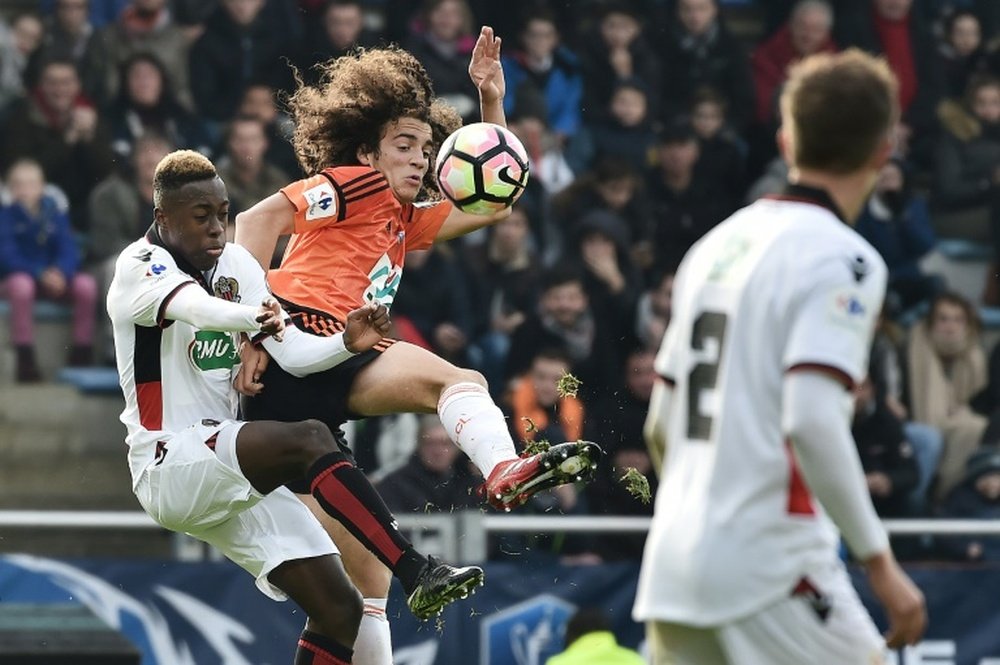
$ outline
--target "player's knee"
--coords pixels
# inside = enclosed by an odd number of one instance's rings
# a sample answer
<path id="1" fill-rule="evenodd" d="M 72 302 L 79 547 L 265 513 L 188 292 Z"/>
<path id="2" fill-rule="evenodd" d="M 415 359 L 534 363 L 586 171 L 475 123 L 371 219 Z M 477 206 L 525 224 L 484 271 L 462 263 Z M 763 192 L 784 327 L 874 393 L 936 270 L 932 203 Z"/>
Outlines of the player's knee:
<path id="1" fill-rule="evenodd" d="M 301 451 L 304 462 L 310 464 L 321 456 L 337 450 L 337 444 L 330 430 L 322 421 L 311 419 L 297 423 L 295 437 L 296 445 Z"/>
<path id="2" fill-rule="evenodd" d="M 353 644 L 363 615 L 364 608 L 363 599 L 360 593 L 352 585 L 343 585 L 332 591 L 328 595 L 327 601 L 321 611 L 310 616 L 310 621 L 316 625 L 322 633 L 333 636 L 349 644 Z"/>
<path id="3" fill-rule="evenodd" d="M 456 368 L 456 380 L 452 383 L 474 383 L 479 385 L 488 390 L 488 383 L 485 377 L 478 371 L 472 369 L 462 368 Z"/>

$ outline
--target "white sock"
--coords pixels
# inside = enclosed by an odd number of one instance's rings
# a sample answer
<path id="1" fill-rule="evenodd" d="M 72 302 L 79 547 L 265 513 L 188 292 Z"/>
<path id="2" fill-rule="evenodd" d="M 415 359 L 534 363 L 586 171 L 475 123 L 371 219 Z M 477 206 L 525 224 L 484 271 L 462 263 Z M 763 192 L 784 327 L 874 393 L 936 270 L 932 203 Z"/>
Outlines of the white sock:
<path id="1" fill-rule="evenodd" d="M 363 598 L 364 610 L 354 647 L 354 652 L 352 661 L 353 665 L 392 665 L 391 630 L 386 614 L 387 598 Z"/>
<path id="2" fill-rule="evenodd" d="M 517 458 L 517 454 L 502 412 L 495 404 L 486 389 L 477 383 L 463 382 L 444 389 L 438 404 L 438 414 L 452 441 L 467 454 L 486 479 L 499 462 Z"/>

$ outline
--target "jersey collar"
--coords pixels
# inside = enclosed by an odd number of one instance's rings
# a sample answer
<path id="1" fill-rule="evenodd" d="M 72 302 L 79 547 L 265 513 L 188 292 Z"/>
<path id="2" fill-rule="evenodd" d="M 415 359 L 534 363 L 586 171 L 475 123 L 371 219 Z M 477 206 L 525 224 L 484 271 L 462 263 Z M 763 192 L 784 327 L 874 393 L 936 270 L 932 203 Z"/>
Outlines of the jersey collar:
<path id="1" fill-rule="evenodd" d="M 166 250 L 172 257 L 179 269 L 188 275 L 197 283 L 211 295 L 215 295 L 203 273 L 191 264 L 179 254 L 175 252 L 163 242 L 155 223 L 150 226 L 145 235 L 145 239 L 152 244 L 159 246 Z"/>
<path id="2" fill-rule="evenodd" d="M 766 195 L 762 198 L 773 200 L 789 201 L 813 204 L 827 209 L 846 225 L 848 221 L 838 206 L 826 190 L 801 184 L 786 183 L 782 191 L 775 194 Z"/>

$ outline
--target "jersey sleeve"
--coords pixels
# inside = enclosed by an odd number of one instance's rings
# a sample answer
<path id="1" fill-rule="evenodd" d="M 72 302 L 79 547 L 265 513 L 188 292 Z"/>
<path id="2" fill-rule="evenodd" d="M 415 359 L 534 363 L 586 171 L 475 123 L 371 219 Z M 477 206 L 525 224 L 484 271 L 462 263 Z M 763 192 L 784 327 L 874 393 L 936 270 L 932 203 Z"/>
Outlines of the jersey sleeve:
<path id="1" fill-rule="evenodd" d="M 190 284 L 196 284 L 190 276 L 180 270 L 168 252 L 159 246 L 124 252 L 117 262 L 115 278 L 120 286 L 119 296 L 122 300 L 121 304 L 131 320 L 139 326 L 149 327 L 170 325 L 165 319 L 167 304 L 178 291 Z"/>
<path id="2" fill-rule="evenodd" d="M 789 333 L 783 357 L 785 371 L 797 368 L 815 368 L 834 372 L 848 385 L 860 383 L 867 373 L 870 346 L 876 322 L 882 307 L 886 289 L 887 271 L 884 262 L 872 253 L 844 250 L 825 252 L 822 262 L 812 266 L 812 270 L 798 279 L 802 285 L 798 298 L 793 301 Z"/>
<path id="3" fill-rule="evenodd" d="M 392 195 L 388 183 L 380 173 L 367 166 L 351 166 L 326 169 L 319 174 L 294 182 L 280 190 L 294 207 L 294 233 L 303 233 L 317 230 L 329 225 L 373 210 L 390 202 Z"/>
<path id="4" fill-rule="evenodd" d="M 267 298 L 271 296 L 264 271 L 259 264 L 245 248 L 230 242 L 226 247 L 226 252 L 232 252 L 237 263 L 240 279 L 240 303 L 248 306 L 257 307 Z"/>
<path id="5" fill-rule="evenodd" d="M 453 205 L 445 200 L 435 202 L 403 205 L 402 218 L 406 236 L 406 251 L 426 249 L 432 246 L 438 233 L 446 219 L 453 209 Z"/>

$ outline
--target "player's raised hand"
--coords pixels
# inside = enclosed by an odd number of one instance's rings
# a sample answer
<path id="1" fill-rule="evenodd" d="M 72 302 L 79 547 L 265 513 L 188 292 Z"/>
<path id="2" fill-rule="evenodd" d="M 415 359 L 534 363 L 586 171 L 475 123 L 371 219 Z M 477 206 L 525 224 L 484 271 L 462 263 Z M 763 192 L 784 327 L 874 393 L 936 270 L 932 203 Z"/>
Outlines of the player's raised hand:
<path id="1" fill-rule="evenodd" d="M 505 80 L 500 61 L 501 38 L 495 36 L 492 27 L 483 26 L 472 53 L 469 68 L 469 76 L 479 91 L 481 100 L 485 102 L 493 102 L 504 99 L 505 91 Z"/>
<path id="2" fill-rule="evenodd" d="M 347 349 L 353 353 L 357 353 L 371 349 L 389 332 L 390 320 L 388 309 L 384 304 L 370 303 L 351 311 L 347 316 L 347 320 L 344 332 L 344 343 Z"/>
<path id="3" fill-rule="evenodd" d="M 866 562 L 866 566 L 869 582 L 873 591 L 885 609 L 890 625 L 885 637 L 887 645 L 894 650 L 908 644 L 912 645 L 919 641 L 924 632 L 927 622 L 926 606 L 923 594 L 901 568 L 890 551 L 886 551 L 875 556 Z"/>
<path id="4" fill-rule="evenodd" d="M 261 303 L 255 320 L 260 324 L 260 330 L 273 338 L 279 342 L 282 340 L 282 333 L 284 329 L 284 323 L 281 316 L 281 309 L 277 301 L 272 298 L 267 298 Z"/>

